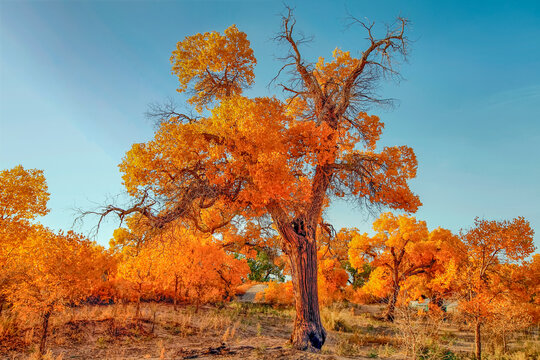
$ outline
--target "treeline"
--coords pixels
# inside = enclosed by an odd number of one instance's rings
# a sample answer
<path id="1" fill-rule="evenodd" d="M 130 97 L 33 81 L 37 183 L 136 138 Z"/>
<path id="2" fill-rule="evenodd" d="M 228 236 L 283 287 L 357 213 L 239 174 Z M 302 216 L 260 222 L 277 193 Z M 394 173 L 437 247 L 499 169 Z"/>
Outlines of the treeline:
<path id="1" fill-rule="evenodd" d="M 0 221 L 0 310 L 7 308 L 21 318 L 32 316 L 41 318 L 41 353 L 45 350 L 49 319 L 52 313 L 83 303 L 103 304 L 129 302 L 137 304 L 134 317 L 139 317 L 140 301 L 171 301 L 175 307 L 180 303 L 194 305 L 197 311 L 201 304 L 230 301 L 246 281 L 268 282 L 268 288 L 257 296 L 256 301 L 277 305 L 293 304 L 294 296 L 286 254 L 278 251 L 280 238 L 253 223 L 232 225 L 218 234 L 204 234 L 180 222 L 173 223 L 163 229 L 152 227 L 142 215 L 127 218 L 125 225 L 116 230 L 107 249 L 73 232 L 54 232 L 36 222 L 35 218 L 46 214 L 49 195 L 43 172 L 18 166 L 1 172 Z M 383 213 L 373 224 L 374 235 L 362 234 L 356 229 L 342 229 L 336 234 L 328 227 L 321 227 L 318 236 L 318 279 L 319 301 L 323 306 L 338 302 L 364 303 L 384 301 L 387 305 L 384 317 L 394 322 L 396 306 L 421 298 L 430 298 L 430 311 L 444 311 L 448 302 L 457 302 L 459 310 L 476 334 L 477 358 L 481 355 L 481 329 L 485 326 L 497 326 L 508 331 L 518 330 L 540 322 L 540 254 L 534 255 L 533 232 L 528 222 L 522 218 L 505 221 L 475 220 L 474 226 L 457 234 L 442 228 L 429 230 L 426 223 L 411 216 Z"/>

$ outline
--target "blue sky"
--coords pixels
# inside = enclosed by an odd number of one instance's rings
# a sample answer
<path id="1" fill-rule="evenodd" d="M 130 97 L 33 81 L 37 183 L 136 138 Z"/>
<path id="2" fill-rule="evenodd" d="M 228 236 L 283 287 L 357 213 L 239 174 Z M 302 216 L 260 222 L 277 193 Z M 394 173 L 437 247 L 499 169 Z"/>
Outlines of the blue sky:
<path id="1" fill-rule="evenodd" d="M 71 229 L 75 207 L 92 208 L 123 191 L 117 165 L 133 143 L 152 139 L 153 125 L 143 116 L 148 104 L 173 96 L 180 104 L 184 98 L 176 93 L 177 82 L 170 72 L 169 57 L 177 42 L 194 33 L 224 29 L 234 23 L 247 34 L 258 60 L 256 84 L 248 93 L 253 96 L 273 95 L 278 89 L 266 87 L 280 66 L 278 58 L 285 50 L 271 39 L 279 29 L 283 3 L 279 1 L 139 1 L 135 2 L 119 1 L 4 1 L 0 2 L 0 169 L 16 166 L 44 169 L 51 195 L 50 214 L 40 220 L 54 229 Z M 419 162 L 418 175 L 411 185 L 424 204 L 416 217 L 426 220 L 430 228 L 441 226 L 456 231 L 470 226 L 476 216 L 492 219 L 508 219 L 518 216 L 526 217 L 536 231 L 540 230 L 540 56 L 540 3 L 536 1 L 356 1 L 288 1 L 295 9 L 298 29 L 315 39 L 303 49 L 308 58 L 329 57 L 336 46 L 357 53 L 365 46 L 365 33 L 358 27 L 346 28 L 347 14 L 387 24 L 400 14 L 412 22 L 409 35 L 413 42 L 409 61 L 400 68 L 405 81 L 384 83 L 380 90 L 384 96 L 399 99 L 394 109 L 372 109 L 386 124 L 382 145 L 409 145 L 415 149 Z M 336 203 L 326 215 L 336 228 L 354 226 L 367 231 L 372 220 L 365 211 L 344 203 Z M 112 219 L 102 229 L 96 239 L 106 245 L 116 224 Z M 95 223 L 89 218 L 78 231 L 86 232 Z M 537 233 L 535 245 L 540 246 L 540 237 Z"/>

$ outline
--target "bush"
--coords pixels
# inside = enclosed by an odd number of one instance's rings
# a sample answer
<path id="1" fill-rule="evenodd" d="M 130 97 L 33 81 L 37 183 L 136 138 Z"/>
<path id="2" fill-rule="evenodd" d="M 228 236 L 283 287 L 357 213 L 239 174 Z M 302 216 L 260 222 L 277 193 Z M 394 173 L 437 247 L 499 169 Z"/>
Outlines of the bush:
<path id="1" fill-rule="evenodd" d="M 291 305 L 293 302 L 293 291 L 292 282 L 279 283 L 272 281 L 270 281 L 267 288 L 262 292 L 257 294 L 255 298 L 256 302 L 264 303 L 274 305 Z"/>

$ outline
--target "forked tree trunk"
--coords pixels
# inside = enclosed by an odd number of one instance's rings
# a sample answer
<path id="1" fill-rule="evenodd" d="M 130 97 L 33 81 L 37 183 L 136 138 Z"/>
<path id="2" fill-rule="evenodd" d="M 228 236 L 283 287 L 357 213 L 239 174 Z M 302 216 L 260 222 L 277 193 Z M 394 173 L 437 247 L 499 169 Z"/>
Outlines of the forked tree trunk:
<path id="1" fill-rule="evenodd" d="M 288 250 L 288 255 L 290 260 L 292 280 L 294 292 L 296 315 L 293 331 L 291 337 L 291 344 L 296 348 L 302 350 L 320 350 L 324 343 L 326 338 L 326 332 L 321 323 L 318 299 L 317 274 L 317 247 L 315 239 L 311 241 L 304 237 L 299 236 L 296 242 L 297 246 L 290 246 Z"/>
<path id="2" fill-rule="evenodd" d="M 42 329 L 42 333 L 39 350 L 40 355 L 43 355 L 45 351 L 46 347 L 46 342 L 48 333 L 49 319 L 51 315 L 51 310 L 47 310 L 47 311 L 43 316 Z"/>
<path id="3" fill-rule="evenodd" d="M 480 321 L 477 320 L 475 326 L 475 356 L 476 360 L 481 360 L 481 325 Z"/>
<path id="4" fill-rule="evenodd" d="M 395 285 L 392 293 L 390 296 L 387 309 L 384 316 L 387 321 L 393 322 L 395 318 L 395 308 L 399 294 L 400 290 L 400 286 L 399 285 Z"/>

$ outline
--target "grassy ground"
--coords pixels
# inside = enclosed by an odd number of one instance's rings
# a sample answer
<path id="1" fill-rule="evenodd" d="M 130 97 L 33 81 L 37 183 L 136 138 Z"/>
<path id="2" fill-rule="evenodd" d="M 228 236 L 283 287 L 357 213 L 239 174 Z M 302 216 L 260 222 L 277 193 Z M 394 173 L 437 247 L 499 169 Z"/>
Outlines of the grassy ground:
<path id="1" fill-rule="evenodd" d="M 291 331 L 294 313 L 292 309 L 277 309 L 264 305 L 234 302 L 220 307 L 203 307 L 196 313 L 193 307 L 179 307 L 179 311 L 174 311 L 172 305 L 151 303 L 143 304 L 142 317 L 139 321 L 132 319 L 135 311 L 133 305 L 85 306 L 68 310 L 51 318 L 51 328 L 48 345 L 50 359 L 345 359 L 350 358 L 409 359 L 412 353 L 420 354 L 422 359 L 440 359 L 449 360 L 466 357 L 472 349 L 472 334 L 447 320 L 419 318 L 407 311 L 398 315 L 400 320 L 393 324 L 382 322 L 378 318 L 381 308 L 375 305 L 367 306 L 345 306 L 322 309 L 323 322 L 328 332 L 328 338 L 322 352 L 315 354 L 297 351 L 288 346 L 287 341 Z M 35 357 L 38 334 L 32 331 L 30 321 L 18 329 L 13 330 L 14 324 L 4 313 L 0 327 L 0 358 L 13 359 L 23 359 Z M 523 335 L 513 341 L 510 355 L 496 354 L 494 350 L 487 358 L 498 359 L 535 359 L 540 355 L 538 334 Z"/>

